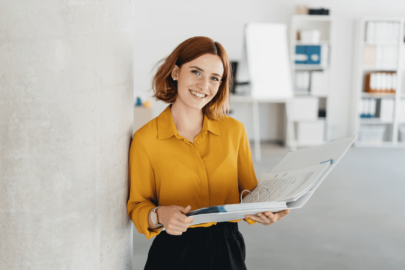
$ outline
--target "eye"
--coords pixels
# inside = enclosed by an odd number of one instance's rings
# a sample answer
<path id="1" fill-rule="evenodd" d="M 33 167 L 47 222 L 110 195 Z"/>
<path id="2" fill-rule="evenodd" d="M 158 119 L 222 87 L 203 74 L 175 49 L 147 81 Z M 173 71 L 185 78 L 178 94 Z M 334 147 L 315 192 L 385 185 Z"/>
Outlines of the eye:
<path id="1" fill-rule="evenodd" d="M 212 78 L 214 81 L 218 81 L 220 80 L 216 77 L 212 77 Z"/>
<path id="2" fill-rule="evenodd" d="M 193 73 L 197 75 L 200 75 L 199 71 L 196 70 L 192 70 Z"/>

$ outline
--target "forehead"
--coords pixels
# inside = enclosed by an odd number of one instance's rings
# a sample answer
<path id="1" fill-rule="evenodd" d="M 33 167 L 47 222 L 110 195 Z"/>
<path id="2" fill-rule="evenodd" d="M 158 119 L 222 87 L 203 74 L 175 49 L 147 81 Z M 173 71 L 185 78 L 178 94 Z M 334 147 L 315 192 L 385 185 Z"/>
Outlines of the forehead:
<path id="1" fill-rule="evenodd" d="M 205 54 L 189 62 L 184 64 L 185 67 L 189 67 L 196 66 L 204 70 L 205 73 L 216 73 L 222 76 L 224 71 L 224 69 L 222 61 L 220 57 L 216 55 L 210 54 Z"/>

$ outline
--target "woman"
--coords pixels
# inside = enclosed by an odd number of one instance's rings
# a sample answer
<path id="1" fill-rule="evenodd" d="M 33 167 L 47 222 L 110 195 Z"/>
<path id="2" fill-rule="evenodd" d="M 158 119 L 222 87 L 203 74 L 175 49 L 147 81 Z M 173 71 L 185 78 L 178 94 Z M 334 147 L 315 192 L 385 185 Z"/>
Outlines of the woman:
<path id="1" fill-rule="evenodd" d="M 171 104 L 157 117 L 137 131 L 134 135 L 130 151 L 129 171 L 130 175 L 130 196 L 127 206 L 128 215 L 133 221 L 138 231 L 149 238 L 156 236 L 150 249 L 145 269 L 217 269 L 245 269 L 245 244 L 237 225 L 238 220 L 189 226 L 194 219 L 185 215 L 192 210 L 210 206 L 239 203 L 240 193 L 244 189 L 252 190 L 257 184 L 252 161 L 249 142 L 243 124 L 225 115 L 228 110 L 229 85 L 231 73 L 229 60 L 223 47 L 217 42 L 205 37 L 194 37 L 183 42 L 165 59 L 158 69 L 152 84 L 157 99 Z M 270 225 L 289 213 L 289 209 L 275 214 L 270 212 L 260 213 L 256 216 L 247 215 L 245 220 L 250 224 L 258 222 L 265 225 Z M 166 231 L 160 231 L 163 225 Z"/>

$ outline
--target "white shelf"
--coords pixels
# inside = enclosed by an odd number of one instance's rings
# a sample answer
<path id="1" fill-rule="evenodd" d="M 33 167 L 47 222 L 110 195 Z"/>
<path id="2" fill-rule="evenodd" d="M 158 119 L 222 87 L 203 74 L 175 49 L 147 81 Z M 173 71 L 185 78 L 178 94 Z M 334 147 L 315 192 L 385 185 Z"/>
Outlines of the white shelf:
<path id="1" fill-rule="evenodd" d="M 365 71 L 396 71 L 399 69 L 396 67 L 375 67 L 363 66 L 362 70 L 363 69 Z"/>
<path id="2" fill-rule="evenodd" d="M 326 120 L 326 118 L 324 117 L 319 117 L 315 119 L 308 119 L 296 120 L 292 120 L 295 122 L 325 122 Z"/>
<path id="3" fill-rule="evenodd" d="M 329 22 L 333 20 L 333 17 L 329 15 L 294 15 L 293 17 L 293 21 L 324 21 Z"/>
<path id="4" fill-rule="evenodd" d="M 405 52 L 405 48 L 403 45 L 405 17 L 399 18 L 375 17 L 364 17 L 359 19 L 357 25 L 356 41 L 354 67 L 353 96 L 354 102 L 352 102 L 353 106 L 353 133 L 358 134 L 362 125 L 389 125 L 390 132 L 387 134 L 386 141 L 378 143 L 370 143 L 358 141 L 355 144 L 356 147 L 405 147 L 405 142 L 398 142 L 399 127 L 400 123 L 397 114 L 404 108 L 400 108 L 401 93 L 397 91 L 403 88 L 402 85 L 402 78 L 403 64 L 400 60 Z M 364 98 L 387 99 L 394 99 L 394 116 L 392 121 L 382 121 L 377 118 L 360 118 L 359 113 L 359 103 Z M 367 93 L 363 92 L 365 83 L 365 73 L 373 71 L 390 71 L 397 72 L 397 78 L 396 85 L 397 93 Z M 366 45 L 369 46 L 395 46 L 398 50 L 397 60 L 399 58 L 398 65 L 392 66 L 378 67 L 364 66 L 363 63 L 364 50 Z M 386 22 L 388 21 L 399 22 L 398 37 L 396 42 L 368 42 L 366 41 L 367 22 Z"/>
<path id="5" fill-rule="evenodd" d="M 327 97 L 326 93 L 325 95 L 316 95 L 312 94 L 309 92 L 304 92 L 294 91 L 294 95 L 296 96 L 303 97 L 303 96 L 308 97 L 314 97 L 323 98 L 327 98 Z"/>
<path id="6" fill-rule="evenodd" d="M 319 41 L 319 42 L 315 44 L 313 43 L 303 42 L 299 40 L 293 40 L 293 43 L 296 45 L 305 45 L 310 46 L 325 45 L 329 45 L 330 43 L 330 41 L 326 40 Z"/>
<path id="7" fill-rule="evenodd" d="M 314 95 L 309 91 L 305 92 L 294 91 L 294 96 L 298 98 L 309 97 L 322 98 L 322 102 L 319 102 L 320 106 L 317 110 L 321 108 L 326 110 L 328 114 L 328 110 L 330 101 L 328 97 L 328 91 L 331 87 L 330 70 L 333 66 L 335 59 L 335 42 L 334 29 L 335 25 L 334 18 L 329 15 L 293 15 L 290 27 L 290 44 L 291 74 L 294 81 L 296 72 L 301 71 L 324 71 L 328 75 L 325 84 L 326 94 Z M 329 59 L 328 66 L 300 64 L 295 64 L 295 53 L 296 45 L 309 45 L 307 46 L 316 45 L 328 45 L 329 49 Z M 308 42 L 303 42 L 300 40 L 296 40 L 296 36 L 297 31 L 304 30 L 317 29 L 320 31 L 320 40 L 317 44 L 313 44 Z M 297 146 L 312 146 L 321 144 L 328 141 L 330 137 L 330 126 L 328 118 L 323 117 L 312 121 L 324 121 L 325 125 L 325 129 L 322 135 L 323 135 L 324 141 L 316 143 L 312 142 L 303 142 L 297 139 Z M 294 121 L 297 122 L 306 122 L 304 121 Z M 295 84 L 293 80 L 293 86 Z M 319 135 L 317 138 L 321 138 Z"/>
<path id="8" fill-rule="evenodd" d="M 294 67 L 294 69 L 299 70 L 324 70 L 328 68 L 326 67 L 325 67 L 318 65 L 301 64 L 295 64 Z"/>
<path id="9" fill-rule="evenodd" d="M 360 123 L 361 125 L 370 124 L 393 124 L 394 121 L 382 121 L 378 118 L 361 118 Z"/>
<path id="10" fill-rule="evenodd" d="M 378 99 L 383 98 L 394 98 L 397 96 L 393 93 L 370 93 L 362 92 L 361 97 L 366 98 L 374 98 Z"/>
<path id="11" fill-rule="evenodd" d="M 379 41 L 381 42 L 369 42 L 363 41 L 363 44 L 366 46 L 397 46 L 398 44 L 398 42 L 393 42 L 391 41 L 385 42 Z"/>

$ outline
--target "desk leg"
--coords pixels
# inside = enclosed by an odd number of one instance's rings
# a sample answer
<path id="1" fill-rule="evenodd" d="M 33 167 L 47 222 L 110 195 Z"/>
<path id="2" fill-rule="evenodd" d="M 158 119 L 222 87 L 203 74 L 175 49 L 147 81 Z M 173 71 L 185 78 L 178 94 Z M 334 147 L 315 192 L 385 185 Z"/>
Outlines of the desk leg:
<path id="1" fill-rule="evenodd" d="M 292 117 L 292 109 L 291 107 L 292 105 L 290 101 L 286 101 L 285 104 L 286 113 L 287 131 L 287 146 L 291 148 L 289 149 L 292 151 L 296 151 L 297 147 L 295 137 L 295 132 L 294 123 Z"/>
<path id="2" fill-rule="evenodd" d="M 253 122 L 254 140 L 255 154 L 255 158 L 257 162 L 261 161 L 261 157 L 260 140 L 260 136 L 259 109 L 259 105 L 257 101 L 253 101 L 252 103 L 253 115 Z"/>

